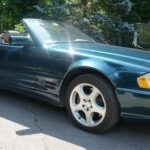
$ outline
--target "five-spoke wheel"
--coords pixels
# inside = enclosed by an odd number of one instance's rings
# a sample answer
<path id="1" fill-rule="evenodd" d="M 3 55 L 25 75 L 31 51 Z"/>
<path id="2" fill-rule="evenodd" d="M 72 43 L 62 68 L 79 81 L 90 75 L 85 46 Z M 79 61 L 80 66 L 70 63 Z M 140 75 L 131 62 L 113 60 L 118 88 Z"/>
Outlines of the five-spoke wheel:
<path id="1" fill-rule="evenodd" d="M 82 124 L 86 126 L 91 127 L 95 126 L 101 122 L 102 122 L 105 116 L 106 112 L 106 104 L 103 96 L 101 92 L 93 85 L 85 83 L 81 83 L 83 84 L 78 84 L 72 91 L 70 98 L 70 104 L 71 110 L 75 118 Z"/>
<path id="2" fill-rule="evenodd" d="M 105 79 L 99 76 L 98 76 L 91 74 L 84 74 L 74 79 L 69 86 L 66 95 L 66 106 L 71 118 L 74 122 L 77 125 L 83 129 L 94 132 L 100 131 L 98 132 L 103 132 L 109 129 L 110 128 L 118 121 L 119 117 L 119 106 L 115 92 L 111 84 Z"/>

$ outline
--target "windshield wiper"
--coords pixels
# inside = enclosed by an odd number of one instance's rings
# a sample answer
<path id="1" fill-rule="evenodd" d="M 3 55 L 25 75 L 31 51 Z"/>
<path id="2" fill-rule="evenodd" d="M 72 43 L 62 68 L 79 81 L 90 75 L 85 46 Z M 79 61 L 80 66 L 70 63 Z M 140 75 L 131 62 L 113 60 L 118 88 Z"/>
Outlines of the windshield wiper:
<path id="1" fill-rule="evenodd" d="M 47 42 L 44 44 L 50 45 L 48 44 L 53 44 L 66 43 L 70 43 L 67 41 L 54 41 L 52 42 Z"/>
<path id="2" fill-rule="evenodd" d="M 83 39 L 77 39 L 72 41 L 73 42 L 84 42 L 89 43 L 93 43 L 95 41 L 91 41 Z"/>
<path id="3" fill-rule="evenodd" d="M 51 44 L 55 44 L 68 43 L 72 43 L 76 42 L 77 43 L 79 42 L 86 43 L 84 42 L 89 43 L 93 43 L 95 41 L 90 41 L 82 39 L 75 39 L 77 40 L 73 40 L 69 41 L 70 40 L 66 41 L 46 41 L 45 44 L 47 45 Z"/>

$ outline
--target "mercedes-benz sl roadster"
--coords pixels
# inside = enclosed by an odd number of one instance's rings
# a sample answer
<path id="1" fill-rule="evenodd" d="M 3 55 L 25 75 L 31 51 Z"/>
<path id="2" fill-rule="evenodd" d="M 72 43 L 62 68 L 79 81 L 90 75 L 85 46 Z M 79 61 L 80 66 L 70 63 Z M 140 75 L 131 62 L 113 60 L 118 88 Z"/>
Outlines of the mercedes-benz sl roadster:
<path id="1" fill-rule="evenodd" d="M 9 90 L 37 98 L 52 104 L 62 107 L 66 107 L 71 120 L 79 127 L 90 132 L 104 132 L 111 128 L 118 122 L 119 118 L 139 119 L 150 120 L 150 52 L 140 50 L 101 44 L 96 42 L 86 35 L 71 25 L 67 23 L 52 21 L 46 21 L 38 19 L 24 19 L 23 23 L 26 29 L 26 33 L 14 35 L 8 34 L 5 39 L 1 39 L 0 48 L 0 89 Z"/>

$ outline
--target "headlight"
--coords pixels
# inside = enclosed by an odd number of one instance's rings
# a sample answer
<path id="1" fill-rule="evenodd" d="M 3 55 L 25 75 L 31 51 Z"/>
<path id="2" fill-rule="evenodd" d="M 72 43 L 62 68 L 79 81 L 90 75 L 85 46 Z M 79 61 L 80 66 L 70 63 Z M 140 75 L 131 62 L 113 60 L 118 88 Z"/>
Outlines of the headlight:
<path id="1" fill-rule="evenodd" d="M 148 89 L 149 88 L 150 90 L 150 73 L 145 75 L 144 75 L 138 78 L 137 81 L 140 88 L 144 88 Z"/>

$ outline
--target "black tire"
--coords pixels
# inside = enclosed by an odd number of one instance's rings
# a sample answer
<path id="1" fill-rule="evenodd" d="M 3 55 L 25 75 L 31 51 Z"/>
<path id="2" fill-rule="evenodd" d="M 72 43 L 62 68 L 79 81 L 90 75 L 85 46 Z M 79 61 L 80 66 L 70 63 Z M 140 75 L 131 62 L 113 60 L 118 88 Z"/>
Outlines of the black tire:
<path id="1" fill-rule="evenodd" d="M 115 91 L 115 88 L 104 78 L 103 77 L 92 74 L 86 74 L 79 76 L 72 81 L 69 86 L 66 93 L 66 107 L 69 115 L 71 119 L 78 127 L 82 129 L 90 132 L 101 133 L 106 131 L 113 127 L 118 121 L 120 117 L 120 108 Z M 89 127 L 85 126 L 79 122 L 77 120 L 74 116 L 71 110 L 70 101 L 71 92 L 72 92 L 75 87 L 81 83 L 85 83 L 90 84 L 96 87 L 102 94 L 105 100 L 106 106 L 106 113 L 104 118 L 102 122 L 96 126 L 92 127 Z"/>

